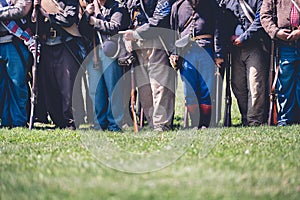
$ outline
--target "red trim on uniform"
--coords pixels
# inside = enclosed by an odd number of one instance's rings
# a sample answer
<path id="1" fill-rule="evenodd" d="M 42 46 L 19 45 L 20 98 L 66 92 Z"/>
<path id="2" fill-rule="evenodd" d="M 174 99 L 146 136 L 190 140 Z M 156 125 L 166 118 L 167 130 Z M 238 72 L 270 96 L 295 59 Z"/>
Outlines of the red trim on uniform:
<path id="1" fill-rule="evenodd" d="M 212 106 L 210 105 L 204 104 L 200 104 L 200 108 L 201 112 L 203 115 L 207 115 L 211 114 Z"/>

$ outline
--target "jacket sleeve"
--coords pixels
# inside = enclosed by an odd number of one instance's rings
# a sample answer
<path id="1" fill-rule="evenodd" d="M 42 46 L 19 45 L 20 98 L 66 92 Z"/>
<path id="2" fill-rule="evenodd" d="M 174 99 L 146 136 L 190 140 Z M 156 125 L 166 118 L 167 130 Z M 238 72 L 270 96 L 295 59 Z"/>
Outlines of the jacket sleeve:
<path id="1" fill-rule="evenodd" d="M 178 25 L 175 19 L 176 18 L 176 14 L 178 14 L 177 8 L 178 4 L 178 1 L 176 1 L 173 5 L 171 10 L 170 17 L 170 26 L 171 30 L 175 33 L 174 34 L 177 34 L 177 32 L 176 28 Z M 171 54 L 177 55 L 178 53 L 176 48 L 175 43 L 171 43 L 170 46 L 170 50 Z M 175 39 L 175 35 L 174 36 Z M 176 38 L 178 38 L 177 36 Z"/>
<path id="2" fill-rule="evenodd" d="M 50 22 L 61 26 L 68 27 L 72 26 L 73 24 L 78 22 L 79 2 L 80 1 L 74 0 L 67 0 L 65 1 L 60 1 L 59 4 L 61 5 L 62 11 L 62 12 L 54 14 L 49 14 Z"/>
<path id="3" fill-rule="evenodd" d="M 78 27 L 79 31 L 81 34 L 83 36 L 91 41 L 93 40 L 94 32 L 93 26 L 89 24 L 89 15 L 85 12 L 84 12 L 80 20 L 79 19 Z"/>
<path id="4" fill-rule="evenodd" d="M 276 13 L 274 13 L 273 14 L 275 5 L 274 4 L 274 0 L 264 0 L 262 4 L 260 16 L 262 26 L 272 39 L 274 39 L 276 35 L 276 34 L 279 30 L 278 26 L 276 25 L 276 21 L 274 21 L 274 17 L 272 16 Z"/>
<path id="5" fill-rule="evenodd" d="M 136 29 L 136 31 L 140 37 L 145 38 L 145 39 L 153 37 L 153 36 L 149 31 L 150 28 L 153 27 L 169 28 L 170 26 L 170 14 L 172 5 L 174 2 L 174 0 L 158 0 L 154 11 L 153 16 L 148 18 L 148 23 L 146 23 Z"/>
<path id="6" fill-rule="evenodd" d="M 125 12 L 121 10 L 121 8 L 115 8 L 114 10 L 113 8 L 113 13 L 112 13 L 110 21 L 105 20 L 97 18 L 94 27 L 94 29 L 99 31 L 105 34 L 112 35 L 117 34 L 119 30 L 121 30 L 123 26 L 122 25 L 123 14 Z"/>
<path id="7" fill-rule="evenodd" d="M 177 25 L 176 23 L 175 25 L 175 21 L 177 9 L 178 1 L 174 3 L 171 8 L 170 17 L 170 26 L 171 30 L 175 30 L 175 29 Z"/>
<path id="8" fill-rule="evenodd" d="M 31 0 L 17 0 L 14 5 L 12 5 L 4 7 L 0 7 L 0 20 L 7 20 L 18 19 L 23 17 L 28 14 L 31 8 L 32 2 Z"/>
<path id="9" fill-rule="evenodd" d="M 213 4 L 213 9 L 212 9 L 214 12 L 216 17 L 215 22 L 214 42 L 214 57 L 217 58 L 223 58 L 223 51 L 222 46 L 224 46 L 223 44 L 224 38 L 223 40 L 224 35 L 221 31 L 221 24 L 222 18 L 221 11 L 215 0 Z"/>
<path id="10" fill-rule="evenodd" d="M 260 20 L 260 11 L 262 3 L 262 0 L 258 0 L 257 4 L 257 8 L 255 13 L 255 17 L 253 23 L 251 23 L 251 24 L 244 33 L 239 36 L 240 41 L 243 42 L 248 40 L 252 38 L 253 38 L 254 34 L 259 31 L 263 29 Z"/>

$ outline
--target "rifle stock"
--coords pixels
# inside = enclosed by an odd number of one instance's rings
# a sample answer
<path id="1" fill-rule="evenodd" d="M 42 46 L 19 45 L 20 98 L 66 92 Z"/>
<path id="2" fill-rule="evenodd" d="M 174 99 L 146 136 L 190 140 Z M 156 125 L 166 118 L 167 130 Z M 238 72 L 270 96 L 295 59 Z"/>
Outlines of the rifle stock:
<path id="1" fill-rule="evenodd" d="M 131 78 L 131 107 L 130 105 L 131 109 L 132 117 L 133 119 L 134 133 L 137 133 L 138 131 L 138 126 L 137 117 L 135 109 L 136 105 L 135 91 L 135 87 L 134 70 L 134 66 L 132 62 L 130 65 L 131 66 L 130 70 Z"/>
<path id="2" fill-rule="evenodd" d="M 225 99 L 225 105 L 224 120 L 224 124 L 222 124 L 226 127 L 230 127 L 232 125 L 231 116 L 231 109 L 232 101 L 230 85 L 231 84 L 230 77 L 231 58 L 231 53 L 228 53 L 228 61 L 227 61 L 225 70 L 226 76 L 226 82 Z"/>
<path id="3" fill-rule="evenodd" d="M 277 48 L 275 47 L 275 43 L 272 39 L 271 45 L 270 64 L 269 77 L 269 81 L 270 95 L 269 93 L 270 99 L 269 107 L 268 120 L 268 124 L 269 126 L 278 124 L 277 123 L 277 112 L 278 114 L 277 107 L 277 97 L 275 89 L 276 89 L 276 84 L 278 77 L 278 68 L 279 70 L 278 61 L 279 57 Z"/>

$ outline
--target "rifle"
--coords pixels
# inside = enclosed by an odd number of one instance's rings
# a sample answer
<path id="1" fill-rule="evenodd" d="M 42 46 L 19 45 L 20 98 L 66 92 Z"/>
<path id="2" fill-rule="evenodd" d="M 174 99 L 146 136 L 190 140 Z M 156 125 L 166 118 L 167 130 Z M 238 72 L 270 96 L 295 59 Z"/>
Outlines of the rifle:
<path id="1" fill-rule="evenodd" d="M 91 28 L 89 24 L 89 23 L 84 20 L 82 20 L 82 15 L 84 14 L 87 4 L 89 4 L 93 3 L 93 0 L 80 0 L 79 9 L 80 7 L 80 14 L 81 14 L 78 26 L 79 29 L 86 41 L 92 43 L 93 49 L 93 60 L 94 60 L 93 64 L 93 68 L 95 69 L 99 69 L 101 66 L 101 64 L 100 59 L 98 54 L 99 50 L 97 47 L 97 40 L 98 34 L 97 36 L 97 31 Z M 96 5 L 95 5 L 99 11 L 99 7 L 97 3 Z M 101 38 L 98 39 L 101 41 Z"/>
<path id="2" fill-rule="evenodd" d="M 215 107 L 215 111 L 214 115 L 216 115 L 211 119 L 214 119 L 213 125 L 217 126 L 219 125 L 220 117 L 221 106 L 219 100 L 222 91 L 221 86 L 221 75 L 219 66 L 215 65 L 216 70 L 215 71 L 215 94 L 214 99 Z"/>
<path id="3" fill-rule="evenodd" d="M 232 101 L 230 85 L 231 84 L 230 79 L 230 75 L 231 59 L 231 54 L 229 51 L 228 56 L 228 63 L 226 63 L 225 74 L 226 72 L 226 82 L 225 99 L 225 104 L 224 121 L 224 126 L 226 127 L 230 127 L 232 125 L 231 118 L 231 109 Z"/>
<path id="4" fill-rule="evenodd" d="M 135 107 L 136 109 L 136 91 L 135 84 L 134 71 L 134 67 L 133 63 L 130 63 L 130 67 L 131 81 L 131 99 L 130 104 L 131 102 L 130 106 L 133 120 L 134 132 L 135 133 L 139 132 L 138 131 L 138 125 L 136 112 Z"/>
<path id="5" fill-rule="evenodd" d="M 38 21 L 36 21 L 35 30 L 35 34 L 33 38 L 34 38 L 35 52 L 34 60 L 32 68 L 32 78 L 31 97 L 31 106 L 29 122 L 29 128 L 31 131 L 34 126 L 34 110 L 35 106 L 37 103 L 37 76 L 38 52 Z M 36 5 L 36 7 L 33 11 L 36 18 L 37 18 L 39 13 L 40 7 L 39 5 Z"/>
<path id="6" fill-rule="evenodd" d="M 128 53 L 122 53 L 122 57 L 118 58 L 118 65 L 124 67 L 124 68 L 126 71 L 125 67 L 130 67 L 131 90 L 130 95 L 131 96 L 130 101 L 130 109 L 132 120 L 133 118 L 134 133 L 137 133 L 138 131 L 138 122 L 139 120 L 139 125 L 141 128 L 144 124 L 144 117 L 143 108 L 140 107 L 138 98 L 138 93 L 136 89 L 135 83 L 135 79 L 134 64 L 136 60 L 136 55 L 134 51 L 132 51 Z M 122 31 L 119 31 L 119 33 L 122 33 Z"/>
<path id="7" fill-rule="evenodd" d="M 99 56 L 98 52 L 99 52 L 98 48 L 97 47 L 97 37 L 98 37 L 101 47 L 103 47 L 103 44 L 102 37 L 99 31 L 95 30 L 93 32 L 93 47 L 94 59 L 94 63 L 93 65 L 94 69 L 100 69 L 101 62 Z M 95 6 L 95 12 L 97 13 L 101 13 L 100 12 L 99 4 L 97 3 L 93 5 Z M 95 1 L 90 0 L 90 3 L 92 3 Z"/>
<path id="8" fill-rule="evenodd" d="M 275 90 L 278 77 L 278 73 L 279 69 L 278 60 L 279 59 L 278 50 L 279 49 L 275 48 L 275 43 L 272 39 L 271 45 L 270 64 L 269 77 L 269 81 L 270 95 L 269 93 L 270 99 L 269 109 L 268 120 L 268 124 L 269 126 L 278 124 L 277 123 L 277 99 L 277 95 Z"/>
<path id="9" fill-rule="evenodd" d="M 100 67 L 100 60 L 98 52 L 97 43 L 96 39 L 97 37 L 97 32 L 95 31 L 93 31 L 93 56 L 94 60 L 93 67 L 95 69 L 99 69 Z"/>

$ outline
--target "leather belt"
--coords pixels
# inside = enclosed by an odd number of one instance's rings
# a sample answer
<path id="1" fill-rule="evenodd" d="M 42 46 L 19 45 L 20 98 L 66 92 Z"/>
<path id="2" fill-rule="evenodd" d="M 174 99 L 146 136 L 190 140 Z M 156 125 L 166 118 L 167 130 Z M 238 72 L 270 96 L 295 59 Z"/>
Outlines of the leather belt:
<path id="1" fill-rule="evenodd" d="M 213 36 L 209 34 L 202 34 L 204 35 L 199 35 L 191 38 L 191 40 L 196 41 L 194 40 L 208 39 L 213 38 Z"/>
<path id="2" fill-rule="evenodd" d="M 10 34 L 9 33 L 8 31 L 1 31 L 0 33 L 0 37 L 3 37 Z"/>

